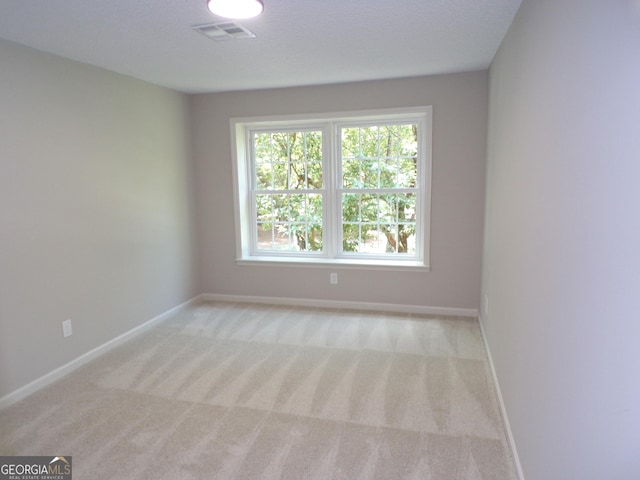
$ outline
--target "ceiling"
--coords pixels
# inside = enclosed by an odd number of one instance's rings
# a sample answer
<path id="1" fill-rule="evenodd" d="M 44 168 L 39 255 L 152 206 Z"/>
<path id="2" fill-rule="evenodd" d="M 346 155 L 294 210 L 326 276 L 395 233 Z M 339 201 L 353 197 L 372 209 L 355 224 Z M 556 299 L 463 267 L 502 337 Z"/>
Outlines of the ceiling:
<path id="1" fill-rule="evenodd" d="M 216 42 L 193 30 L 191 26 L 229 21 L 209 13 L 204 0 L 0 0 L 0 38 L 123 74 L 183 92 L 213 92 L 323 84 L 469 71 L 488 68 L 522 0 L 264 0 L 265 10 L 260 17 L 237 22 L 254 33 L 255 37 Z"/>

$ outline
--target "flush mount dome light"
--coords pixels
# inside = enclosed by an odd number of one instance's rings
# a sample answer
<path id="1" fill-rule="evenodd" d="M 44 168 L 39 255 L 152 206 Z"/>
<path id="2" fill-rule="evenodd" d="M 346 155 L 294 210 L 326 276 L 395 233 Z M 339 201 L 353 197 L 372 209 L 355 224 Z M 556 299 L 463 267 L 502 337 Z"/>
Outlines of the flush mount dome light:
<path id="1" fill-rule="evenodd" d="M 208 0 L 207 2 L 209 10 L 216 15 L 227 18 L 240 19 L 255 17 L 263 12 L 264 6 L 261 0 Z"/>

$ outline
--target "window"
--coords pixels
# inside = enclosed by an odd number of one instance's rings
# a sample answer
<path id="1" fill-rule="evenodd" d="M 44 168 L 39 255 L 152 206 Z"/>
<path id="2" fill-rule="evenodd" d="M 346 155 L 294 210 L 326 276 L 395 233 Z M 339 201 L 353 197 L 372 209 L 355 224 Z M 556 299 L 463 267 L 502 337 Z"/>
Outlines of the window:
<path id="1" fill-rule="evenodd" d="M 321 130 L 277 131 L 252 131 L 250 136 L 251 160 L 255 172 L 252 176 L 252 217 L 255 221 L 255 241 L 252 251 L 257 252 L 323 252 L 323 198 L 324 194 L 322 145 L 323 137 Z"/>
<path id="2" fill-rule="evenodd" d="M 236 187 L 237 249 L 239 262 L 326 263 L 380 267 L 428 267 L 428 249 L 431 149 L 431 107 L 406 110 L 339 114 L 320 117 L 294 117 L 235 119 L 231 121 L 234 150 L 234 171 Z"/>

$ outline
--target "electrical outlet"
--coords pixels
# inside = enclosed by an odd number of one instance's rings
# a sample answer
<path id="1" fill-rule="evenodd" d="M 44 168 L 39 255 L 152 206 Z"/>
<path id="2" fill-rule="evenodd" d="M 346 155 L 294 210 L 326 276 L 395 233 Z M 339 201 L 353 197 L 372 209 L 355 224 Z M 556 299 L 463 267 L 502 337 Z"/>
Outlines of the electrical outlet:
<path id="1" fill-rule="evenodd" d="M 71 319 L 69 319 L 62 322 L 63 333 L 63 337 L 68 337 L 72 335 L 72 324 Z"/>
<path id="2" fill-rule="evenodd" d="M 338 284 L 338 274 L 336 273 L 330 273 L 330 284 L 334 284 L 332 285 Z"/>

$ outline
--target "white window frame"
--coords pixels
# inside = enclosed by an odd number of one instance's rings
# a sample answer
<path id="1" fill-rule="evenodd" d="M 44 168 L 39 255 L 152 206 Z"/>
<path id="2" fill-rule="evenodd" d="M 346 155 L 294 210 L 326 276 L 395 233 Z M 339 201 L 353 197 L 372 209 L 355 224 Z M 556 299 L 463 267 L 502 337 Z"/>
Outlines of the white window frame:
<path id="1" fill-rule="evenodd" d="M 349 266 L 378 269 L 403 269 L 408 268 L 429 270 L 431 197 L 432 131 L 432 106 L 420 107 L 333 113 L 318 115 L 299 115 L 232 118 L 230 122 L 234 188 L 234 206 L 236 226 L 236 262 L 241 265 L 338 266 Z M 396 254 L 375 255 L 341 251 L 341 203 L 338 192 L 341 188 L 339 157 L 340 140 L 338 134 L 340 127 L 404 122 L 417 123 L 419 131 L 418 139 L 417 208 L 421 218 L 416 218 L 416 255 Z M 251 140 L 251 132 L 305 130 L 311 129 L 323 130 L 323 189 L 315 192 L 323 194 L 323 252 L 265 252 L 256 250 L 255 206 L 252 197 L 254 170 Z"/>

